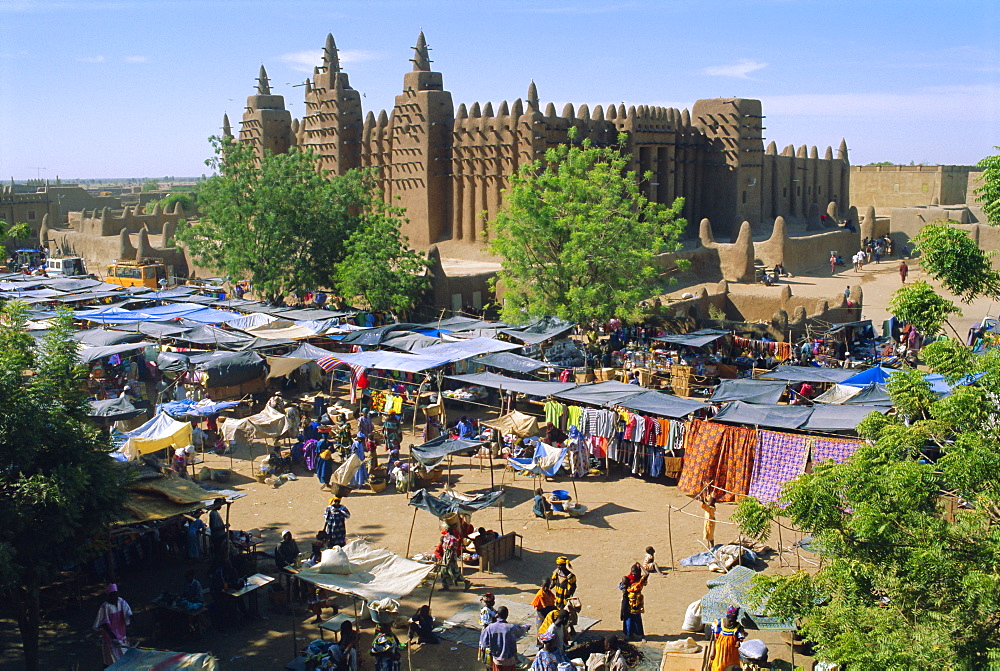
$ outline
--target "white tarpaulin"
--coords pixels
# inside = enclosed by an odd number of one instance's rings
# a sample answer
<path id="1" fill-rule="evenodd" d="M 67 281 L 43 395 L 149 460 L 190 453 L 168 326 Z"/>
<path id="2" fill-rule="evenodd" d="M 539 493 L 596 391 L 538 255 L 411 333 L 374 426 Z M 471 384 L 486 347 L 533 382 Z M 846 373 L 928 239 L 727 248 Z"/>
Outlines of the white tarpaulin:
<path id="1" fill-rule="evenodd" d="M 163 411 L 152 419 L 136 429 L 125 434 L 127 439 L 122 450 L 128 458 L 133 459 L 141 455 L 172 447 L 175 448 L 184 447 L 192 443 L 192 428 L 190 423 L 177 421 Z"/>
<path id="2" fill-rule="evenodd" d="M 313 363 L 314 359 L 277 356 L 267 356 L 266 358 L 269 369 L 268 379 L 276 377 L 283 377 L 291 373 L 300 367 L 307 364 Z"/>
<path id="3" fill-rule="evenodd" d="M 313 566 L 302 570 L 297 575 L 304 580 L 327 590 L 354 596 L 368 601 L 388 598 L 398 600 L 410 594 L 433 568 L 433 564 L 426 564 L 401 557 L 383 548 L 374 548 L 358 538 L 342 547 L 355 571 L 349 574 L 321 574 Z"/>
<path id="4" fill-rule="evenodd" d="M 222 433 L 227 443 L 235 438 L 238 433 L 244 441 L 256 438 L 269 438 L 278 437 L 297 429 L 297 424 L 286 415 L 270 407 L 265 407 L 262 411 L 254 415 L 241 419 L 227 419 L 222 426 Z"/>

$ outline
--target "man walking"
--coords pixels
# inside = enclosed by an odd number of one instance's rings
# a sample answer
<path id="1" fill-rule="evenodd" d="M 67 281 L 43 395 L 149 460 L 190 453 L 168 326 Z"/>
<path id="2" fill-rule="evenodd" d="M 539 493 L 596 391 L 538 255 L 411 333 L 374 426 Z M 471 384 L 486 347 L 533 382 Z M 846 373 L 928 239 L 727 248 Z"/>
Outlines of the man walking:
<path id="1" fill-rule="evenodd" d="M 899 268 L 899 272 L 901 279 L 902 283 L 905 284 L 907 279 L 908 271 L 908 266 L 905 261 L 901 261 Z"/>
<path id="2" fill-rule="evenodd" d="M 507 623 L 509 612 L 507 606 L 500 606 L 497 610 L 496 621 L 489 625 L 482 631 L 479 644 L 480 658 L 485 661 L 488 657 L 492 671 L 513 671 L 517 664 L 517 641 L 530 629 L 530 625 L 519 625 Z"/>

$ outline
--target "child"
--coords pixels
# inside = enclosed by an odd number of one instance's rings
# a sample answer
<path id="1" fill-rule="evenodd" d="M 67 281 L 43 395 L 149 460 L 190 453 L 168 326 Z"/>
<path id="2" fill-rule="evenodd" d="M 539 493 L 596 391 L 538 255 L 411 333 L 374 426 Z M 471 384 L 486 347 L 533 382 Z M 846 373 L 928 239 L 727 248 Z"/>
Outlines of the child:
<path id="1" fill-rule="evenodd" d="M 651 573 L 661 574 L 660 568 L 656 562 L 655 557 L 655 550 L 651 545 L 645 549 L 645 557 L 641 565 L 644 575 Z"/>

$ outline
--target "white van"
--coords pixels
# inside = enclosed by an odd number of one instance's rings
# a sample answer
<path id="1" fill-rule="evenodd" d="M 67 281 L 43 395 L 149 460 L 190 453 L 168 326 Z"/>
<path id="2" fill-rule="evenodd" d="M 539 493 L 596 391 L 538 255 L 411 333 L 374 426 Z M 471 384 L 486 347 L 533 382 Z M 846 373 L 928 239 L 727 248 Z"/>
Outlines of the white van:
<path id="1" fill-rule="evenodd" d="M 87 275 L 87 272 L 84 260 L 80 257 L 65 257 L 63 258 L 51 258 L 47 259 L 45 269 L 47 275 L 51 277 L 77 277 Z"/>

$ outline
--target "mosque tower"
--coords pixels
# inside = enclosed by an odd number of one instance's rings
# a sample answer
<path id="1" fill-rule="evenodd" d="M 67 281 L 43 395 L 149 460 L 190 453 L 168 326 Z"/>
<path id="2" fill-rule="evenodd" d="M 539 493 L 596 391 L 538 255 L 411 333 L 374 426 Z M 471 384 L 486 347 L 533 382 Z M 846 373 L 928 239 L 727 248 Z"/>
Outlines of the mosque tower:
<path id="1" fill-rule="evenodd" d="M 338 51 L 332 34 L 328 34 L 324 48 L 322 65 L 314 70 L 313 80 L 307 83 L 305 99 L 306 113 L 302 121 L 303 148 L 312 149 L 319 157 L 319 167 L 340 176 L 351 169 L 361 167 L 363 117 L 360 93 L 350 87 L 348 74 L 341 71 Z"/>

